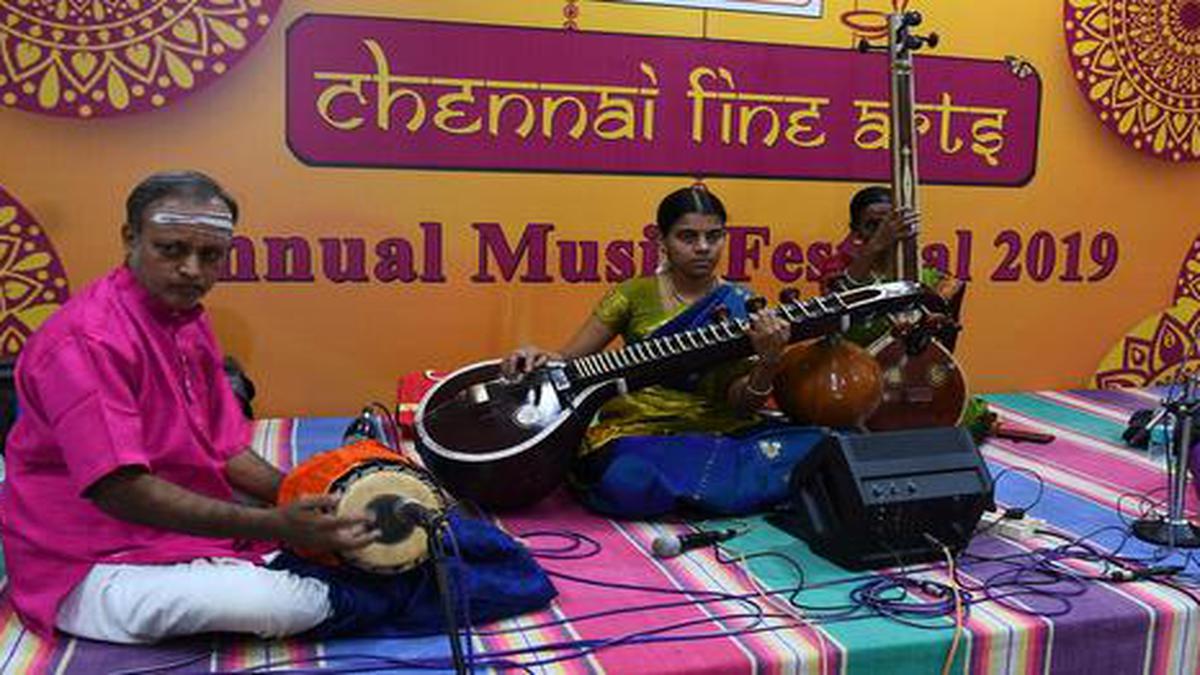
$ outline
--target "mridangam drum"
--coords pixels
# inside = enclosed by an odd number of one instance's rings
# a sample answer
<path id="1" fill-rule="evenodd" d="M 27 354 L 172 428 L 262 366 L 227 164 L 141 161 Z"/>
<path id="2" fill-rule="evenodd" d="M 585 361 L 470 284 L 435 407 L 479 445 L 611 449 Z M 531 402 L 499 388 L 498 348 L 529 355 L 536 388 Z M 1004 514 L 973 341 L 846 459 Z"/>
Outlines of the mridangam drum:
<path id="1" fill-rule="evenodd" d="M 404 504 L 418 504 L 424 512 L 441 514 L 446 508 L 446 498 L 428 473 L 401 455 L 374 441 L 364 440 L 348 446 L 316 455 L 297 466 L 287 475 L 280 486 L 278 501 L 282 506 L 304 496 L 331 494 L 339 497 L 335 513 L 340 516 L 374 515 L 381 532 L 379 540 L 361 549 L 334 554 L 297 551 L 301 555 L 326 564 L 345 563 L 374 573 L 391 574 L 403 572 L 423 562 L 428 556 L 427 533 L 410 518 L 394 516 Z"/>

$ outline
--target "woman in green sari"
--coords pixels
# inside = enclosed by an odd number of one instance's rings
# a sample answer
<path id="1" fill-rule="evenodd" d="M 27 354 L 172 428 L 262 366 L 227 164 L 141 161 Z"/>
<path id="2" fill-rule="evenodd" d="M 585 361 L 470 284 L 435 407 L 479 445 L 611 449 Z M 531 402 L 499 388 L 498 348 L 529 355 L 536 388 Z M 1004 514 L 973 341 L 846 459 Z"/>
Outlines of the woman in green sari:
<path id="1" fill-rule="evenodd" d="M 719 278 L 717 270 L 725 242 L 726 210 L 715 194 L 697 186 L 674 191 L 661 202 L 657 216 L 663 263 L 656 275 L 631 279 L 611 288 L 571 339 L 557 353 L 530 346 L 516 350 L 504 360 L 503 369 L 509 376 L 527 372 L 553 359 L 571 359 L 599 352 L 620 336 L 626 344 L 699 326 L 711 320 L 714 310 L 750 320 L 748 333 L 756 355 L 613 399 L 600 410 L 582 445 L 575 478 L 590 506 L 615 515 L 639 516 L 656 515 L 681 500 L 721 512 L 753 510 L 780 493 L 784 481 L 773 481 L 769 490 L 762 485 L 766 472 L 780 469 L 764 465 L 748 470 L 728 444 L 751 438 L 762 421 L 755 412 L 772 393 L 772 385 L 791 331 L 786 321 L 767 311 L 747 312 L 748 290 Z M 721 480 L 695 474 L 694 467 L 707 461 L 709 466 L 723 465 Z M 771 461 L 787 462 L 792 455 L 776 446 Z"/>

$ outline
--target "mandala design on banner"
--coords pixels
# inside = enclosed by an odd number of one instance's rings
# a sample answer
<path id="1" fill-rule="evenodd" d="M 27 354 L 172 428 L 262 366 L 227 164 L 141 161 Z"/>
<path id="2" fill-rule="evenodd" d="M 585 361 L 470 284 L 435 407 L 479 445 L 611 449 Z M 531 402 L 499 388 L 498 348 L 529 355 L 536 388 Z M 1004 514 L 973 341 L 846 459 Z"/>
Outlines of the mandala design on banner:
<path id="1" fill-rule="evenodd" d="M 1197 237 L 1191 246 L 1180 268 L 1177 278 L 1174 300 L 1176 302 L 1183 298 L 1190 298 L 1200 302 L 1200 237 Z"/>
<path id="2" fill-rule="evenodd" d="M 0 357 L 12 357 L 18 353 L 31 333 L 69 298 L 68 280 L 62 264 L 45 232 L 25 209 L 0 186 Z"/>
<path id="3" fill-rule="evenodd" d="M 1200 330 L 1200 302 L 1186 297 L 1170 308 L 1144 320 L 1126 335 L 1105 357 L 1095 375 L 1095 387 L 1103 389 L 1133 387 L 1143 387 L 1171 382 L 1182 366 L 1194 367 L 1197 362 L 1197 335 Z"/>
<path id="4" fill-rule="evenodd" d="M 1193 241 L 1180 267 L 1176 282 L 1172 306 L 1143 320 L 1118 341 L 1103 359 L 1095 374 L 1093 384 L 1099 388 L 1142 387 L 1170 383 L 1182 367 L 1194 368 L 1200 365 L 1200 236 Z"/>
<path id="5" fill-rule="evenodd" d="M 1159 158 L 1178 162 L 1200 160 L 1200 0 L 1064 0 L 1064 21 L 1066 40 L 1074 75 L 1085 96 L 1104 124 L 1135 149 Z"/>
<path id="6" fill-rule="evenodd" d="M 206 86 L 234 66 L 265 33 L 282 0 L 0 0 L 0 104 L 40 113 L 83 118 L 135 113 L 160 108 Z"/>

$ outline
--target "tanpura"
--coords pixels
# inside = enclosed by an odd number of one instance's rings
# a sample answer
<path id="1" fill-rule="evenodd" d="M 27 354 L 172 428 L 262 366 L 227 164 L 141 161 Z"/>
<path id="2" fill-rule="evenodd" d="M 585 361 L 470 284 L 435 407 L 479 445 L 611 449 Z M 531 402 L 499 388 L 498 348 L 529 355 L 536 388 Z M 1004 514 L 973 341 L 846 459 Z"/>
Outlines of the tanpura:
<path id="1" fill-rule="evenodd" d="M 961 420 L 967 401 L 965 377 L 955 359 L 937 335 L 956 332 L 957 326 L 946 311 L 943 297 L 930 288 L 926 309 L 892 316 L 892 331 L 868 348 L 883 368 L 883 402 L 865 424 L 872 431 L 954 425 Z M 914 35 L 911 30 L 923 21 L 919 12 L 903 12 L 889 15 L 888 26 L 891 84 L 891 171 L 893 206 L 901 212 L 918 213 L 917 134 L 915 120 L 915 94 L 912 53 L 924 46 L 935 47 L 939 41 L 936 33 L 925 37 Z M 915 230 L 911 236 L 901 240 L 896 247 L 896 278 L 916 282 L 920 280 L 919 243 Z M 870 51 L 871 45 L 864 40 L 859 46 L 860 51 Z"/>
<path id="2" fill-rule="evenodd" d="M 876 431 L 950 425 L 959 422 L 966 407 L 966 386 L 962 371 L 938 336 L 952 336 L 958 330 L 940 297 L 931 288 L 926 309 L 889 316 L 892 329 L 865 349 L 852 350 L 849 340 L 827 341 L 794 349 L 787 356 L 776 385 L 780 406 L 797 422 Z M 888 27 L 891 74 L 891 160 L 892 206 L 902 212 L 917 213 L 917 174 L 912 52 L 924 45 L 935 46 L 938 36 L 915 36 L 910 29 L 922 22 L 919 12 L 889 14 Z M 890 273 L 901 280 L 919 282 L 920 272 L 916 231 L 897 242 Z M 872 49 L 865 41 L 859 45 L 860 52 Z M 870 389 L 877 381 L 878 391 Z M 870 359 L 875 368 L 864 363 Z"/>

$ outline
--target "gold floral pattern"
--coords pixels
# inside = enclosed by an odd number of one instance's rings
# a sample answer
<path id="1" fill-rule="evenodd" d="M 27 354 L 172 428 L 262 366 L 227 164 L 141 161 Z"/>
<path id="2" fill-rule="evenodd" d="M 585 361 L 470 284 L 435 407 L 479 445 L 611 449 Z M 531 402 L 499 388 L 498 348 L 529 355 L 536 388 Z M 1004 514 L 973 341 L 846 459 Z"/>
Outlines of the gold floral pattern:
<path id="1" fill-rule="evenodd" d="M 1101 121 L 1131 146 L 1152 156 L 1177 162 L 1200 160 L 1200 0 L 1064 0 L 1064 22 L 1066 39 L 1075 79 Z"/>
<path id="2" fill-rule="evenodd" d="M 0 0 L 0 104 L 41 113 L 85 118 L 133 113 L 162 107 L 198 89 L 227 72 L 266 31 L 282 0 Z"/>
<path id="3" fill-rule="evenodd" d="M 1094 377 L 1094 385 L 1099 388 L 1140 387 L 1171 382 L 1183 365 L 1192 368 L 1200 364 L 1200 235 L 1193 242 L 1179 269 L 1172 306 L 1145 319 L 1126 334 L 1104 357 Z"/>
<path id="4" fill-rule="evenodd" d="M 1171 382 L 1182 366 L 1193 367 L 1200 359 L 1196 337 L 1200 327 L 1200 303 L 1186 297 L 1167 310 L 1145 320 L 1126 335 L 1106 356 L 1096 374 L 1094 383 L 1097 388 L 1143 387 Z"/>
<path id="5" fill-rule="evenodd" d="M 1182 298 L 1189 298 L 1200 301 L 1200 237 L 1197 237 L 1193 242 L 1186 257 L 1181 265 L 1177 278 L 1175 294 L 1176 303 Z"/>
<path id="6" fill-rule="evenodd" d="M 2 188 L 0 188 L 0 356 L 11 357 L 18 353 L 32 332 L 66 301 L 69 295 L 69 285 L 63 266 L 44 231 L 24 208 Z"/>
<path id="7" fill-rule="evenodd" d="M 562 10 L 562 14 L 564 18 L 563 27 L 568 30 L 579 30 L 579 25 L 580 9 L 578 4 L 579 0 L 565 0 L 565 4 Z"/>

